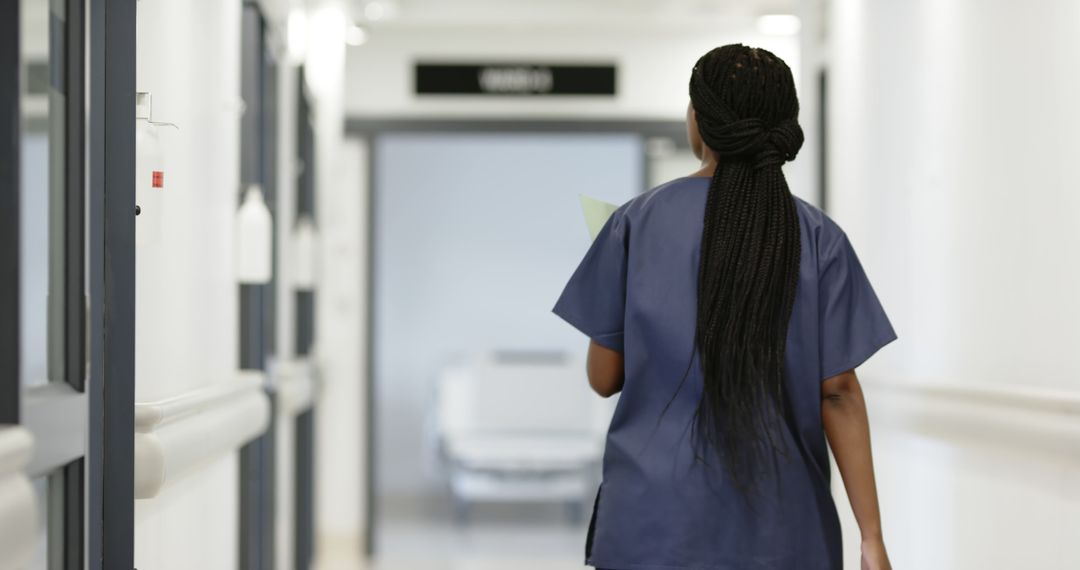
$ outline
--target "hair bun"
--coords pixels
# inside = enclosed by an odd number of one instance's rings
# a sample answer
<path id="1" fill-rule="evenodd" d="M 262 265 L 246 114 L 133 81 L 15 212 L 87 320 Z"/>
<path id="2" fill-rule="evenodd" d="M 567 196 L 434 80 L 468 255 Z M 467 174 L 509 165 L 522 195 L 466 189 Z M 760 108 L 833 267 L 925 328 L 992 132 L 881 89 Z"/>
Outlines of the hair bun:
<path id="1" fill-rule="evenodd" d="M 740 119 L 724 124 L 714 118 L 698 113 L 699 131 L 705 143 L 715 152 L 721 160 L 738 161 L 752 163 L 755 169 L 782 164 L 795 158 L 804 141 L 803 131 L 795 119 L 787 119 L 769 128 L 762 120 L 755 118 Z"/>
<path id="2" fill-rule="evenodd" d="M 804 141 L 804 133 L 795 119 L 789 119 L 782 122 L 768 130 L 764 146 L 757 150 L 754 157 L 755 168 L 761 168 L 774 164 L 782 164 L 795 158 Z"/>

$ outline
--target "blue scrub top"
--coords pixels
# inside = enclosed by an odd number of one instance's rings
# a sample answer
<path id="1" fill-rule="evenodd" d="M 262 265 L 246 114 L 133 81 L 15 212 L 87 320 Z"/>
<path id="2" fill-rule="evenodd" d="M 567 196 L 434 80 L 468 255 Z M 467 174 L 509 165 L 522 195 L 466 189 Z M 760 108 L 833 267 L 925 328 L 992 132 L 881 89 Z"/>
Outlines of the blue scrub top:
<path id="1" fill-rule="evenodd" d="M 830 467 L 821 414 L 821 381 L 858 366 L 896 336 L 844 232 L 818 209 L 796 198 L 802 245 L 799 280 L 786 343 L 785 363 L 787 392 L 794 420 L 781 428 L 787 455 L 777 458 L 776 469 L 761 472 L 756 498 L 749 504 L 729 483 L 718 459 L 698 461 L 688 435 L 703 387 L 697 358 L 681 390 L 677 390 L 694 352 L 700 241 L 709 177 L 680 178 L 636 197 L 615 211 L 591 246 L 555 306 L 554 312 L 599 344 L 624 354 L 625 382 L 607 436 L 601 485 L 587 543 L 586 564 L 621 570 L 721 569 L 728 570 L 840 570 L 842 565 L 840 524 L 830 490 Z"/>

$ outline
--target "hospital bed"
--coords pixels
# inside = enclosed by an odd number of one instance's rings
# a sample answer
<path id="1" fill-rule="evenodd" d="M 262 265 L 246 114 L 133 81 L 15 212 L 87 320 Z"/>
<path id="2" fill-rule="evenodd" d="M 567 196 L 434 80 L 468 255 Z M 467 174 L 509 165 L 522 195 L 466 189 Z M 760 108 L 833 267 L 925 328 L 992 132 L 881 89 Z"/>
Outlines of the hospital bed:
<path id="1" fill-rule="evenodd" d="M 459 519 L 467 518 L 470 505 L 480 502 L 561 502 L 573 516 L 580 517 L 595 493 L 606 430 L 612 414 L 613 401 L 601 399 L 589 390 L 583 361 L 563 353 L 510 351 L 497 351 L 476 355 L 459 364 L 444 367 L 438 382 L 434 408 L 438 455 L 447 474 Z"/>

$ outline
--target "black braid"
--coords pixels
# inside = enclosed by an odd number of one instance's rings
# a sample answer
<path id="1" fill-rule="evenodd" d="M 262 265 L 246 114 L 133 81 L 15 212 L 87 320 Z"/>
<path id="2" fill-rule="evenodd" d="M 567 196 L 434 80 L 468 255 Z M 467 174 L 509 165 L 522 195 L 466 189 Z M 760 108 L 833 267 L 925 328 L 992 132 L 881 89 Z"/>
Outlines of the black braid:
<path id="1" fill-rule="evenodd" d="M 798 102 L 789 66 L 770 52 L 731 44 L 713 50 L 696 62 L 690 83 L 690 94 L 702 140 L 717 156 L 719 165 L 712 178 L 705 206 L 699 270 L 696 345 L 704 377 L 704 390 L 696 411 L 693 433 L 696 441 L 717 451 L 735 486 L 746 495 L 753 489 L 757 471 L 764 460 L 783 450 L 774 431 L 784 412 L 784 357 L 787 333 L 799 275 L 800 237 L 796 208 L 780 166 L 795 157 L 804 140 L 797 121 Z"/>

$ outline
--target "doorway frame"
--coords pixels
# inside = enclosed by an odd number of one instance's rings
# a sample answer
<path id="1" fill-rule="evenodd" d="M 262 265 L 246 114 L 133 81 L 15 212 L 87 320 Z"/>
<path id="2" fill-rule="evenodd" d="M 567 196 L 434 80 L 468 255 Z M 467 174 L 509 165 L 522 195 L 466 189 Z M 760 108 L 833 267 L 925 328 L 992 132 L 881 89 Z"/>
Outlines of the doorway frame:
<path id="1" fill-rule="evenodd" d="M 649 190 L 652 171 L 650 162 L 648 140 L 661 137 L 672 142 L 675 149 L 686 150 L 690 148 L 684 121 L 655 119 L 597 119 L 504 117 L 500 118 L 471 117 L 453 118 L 424 117 L 383 119 L 352 116 L 346 118 L 344 138 L 361 140 L 366 149 L 365 212 L 360 213 L 366 224 L 364 276 L 366 294 L 363 299 L 364 315 L 362 347 L 366 360 L 361 381 L 362 410 L 364 415 L 361 456 L 363 463 L 365 484 L 361 494 L 363 530 L 362 554 L 369 559 L 376 554 L 377 520 L 375 452 L 376 428 L 375 384 L 374 380 L 376 359 L 374 337 L 376 321 L 373 311 L 375 300 L 376 233 L 374 216 L 377 205 L 375 187 L 377 175 L 375 145 L 378 138 L 385 135 L 411 133 L 438 134 L 627 134 L 641 136 L 644 153 L 641 173 L 642 191 Z"/>

